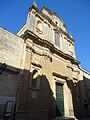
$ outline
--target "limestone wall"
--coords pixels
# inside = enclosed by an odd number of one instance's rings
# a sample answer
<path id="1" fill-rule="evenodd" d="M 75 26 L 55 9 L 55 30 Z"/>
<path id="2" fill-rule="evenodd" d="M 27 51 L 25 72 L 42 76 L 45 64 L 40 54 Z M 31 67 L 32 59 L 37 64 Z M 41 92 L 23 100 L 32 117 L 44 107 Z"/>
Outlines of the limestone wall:
<path id="1" fill-rule="evenodd" d="M 16 93 L 19 86 L 20 75 L 22 71 L 22 70 L 24 67 L 25 49 L 24 40 L 20 38 L 12 33 L 1 27 L 0 28 L 0 96 L 3 97 L 7 96 L 8 97 L 16 97 Z M 1 72 L 2 70 L 1 66 L 4 62 L 6 65 L 6 69 L 2 72 Z"/>
<path id="2" fill-rule="evenodd" d="M 5 63 L 10 66 L 21 69 L 23 67 L 24 59 L 25 52 L 24 48 L 25 50 L 24 45 L 24 40 L 6 30 L 1 27 L 0 28 L 0 63 Z"/>

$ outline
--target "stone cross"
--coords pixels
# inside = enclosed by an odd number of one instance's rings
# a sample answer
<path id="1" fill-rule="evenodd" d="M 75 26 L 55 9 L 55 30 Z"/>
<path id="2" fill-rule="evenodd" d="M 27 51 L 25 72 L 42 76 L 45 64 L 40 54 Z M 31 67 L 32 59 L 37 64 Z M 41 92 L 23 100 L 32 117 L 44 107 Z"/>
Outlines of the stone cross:
<path id="1" fill-rule="evenodd" d="M 36 0 L 34 0 L 33 5 L 37 7 L 37 5 Z"/>

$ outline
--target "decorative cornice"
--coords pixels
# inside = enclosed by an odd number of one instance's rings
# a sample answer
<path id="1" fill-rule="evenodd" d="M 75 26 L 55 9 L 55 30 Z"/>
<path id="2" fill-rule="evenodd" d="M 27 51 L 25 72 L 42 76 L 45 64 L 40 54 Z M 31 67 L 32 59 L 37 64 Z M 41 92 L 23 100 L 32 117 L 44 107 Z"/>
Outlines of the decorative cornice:
<path id="1" fill-rule="evenodd" d="M 47 11 L 50 15 L 54 15 L 60 19 L 62 23 L 63 21 L 60 17 L 56 12 L 53 12 L 46 7 L 44 6 L 43 5 L 42 10 L 44 9 L 47 10 Z"/>
<path id="2" fill-rule="evenodd" d="M 79 69 L 77 70 L 76 71 L 73 67 L 69 66 L 65 66 L 69 69 L 69 68 L 74 72 L 75 72 L 79 74 L 80 73 Z"/>
<path id="3" fill-rule="evenodd" d="M 39 64 L 35 64 L 37 63 L 32 62 L 32 65 L 36 66 L 40 68 L 41 68 L 43 67 Z"/>
<path id="4" fill-rule="evenodd" d="M 48 41 L 40 38 L 35 34 L 31 31 L 29 30 L 27 30 L 22 37 L 23 38 L 26 40 L 28 38 L 32 39 L 34 43 L 38 44 L 47 48 L 53 53 L 55 53 L 64 58 L 65 59 L 70 60 L 72 64 L 74 64 L 78 65 L 81 63 L 73 58 L 73 57 L 68 54 L 63 53 L 62 51 L 54 47 L 54 45 Z"/>
<path id="5" fill-rule="evenodd" d="M 67 80 L 68 77 L 62 75 L 55 72 L 53 72 L 52 75 L 57 77 L 60 78 Z"/>
<path id="6" fill-rule="evenodd" d="M 89 75 L 90 75 L 90 72 L 84 68 L 79 65 L 79 69 Z"/>
<path id="7" fill-rule="evenodd" d="M 43 57 L 45 59 L 50 60 L 51 63 L 52 61 L 52 57 L 50 53 L 46 52 L 35 47 L 31 45 L 26 42 L 26 45 L 27 51 L 28 51 L 32 52 L 31 51 L 36 54 Z"/>
<path id="8" fill-rule="evenodd" d="M 57 28 L 57 25 L 52 20 L 52 19 L 43 13 L 36 6 L 33 5 L 29 9 L 30 12 L 32 9 L 35 9 L 37 13 L 36 13 L 37 16 L 41 15 L 45 19 L 48 20 L 50 24 L 52 24 L 55 28 Z M 72 38 L 70 36 L 68 33 L 61 29 L 61 28 L 58 28 L 59 31 L 62 32 L 64 35 L 66 35 L 72 42 L 75 42 L 75 40 Z M 59 19 L 61 18 L 58 15 Z M 53 14 L 57 14 L 53 12 Z M 37 14 L 38 13 L 38 14 Z M 40 17 L 41 18 L 41 17 Z M 64 24 L 65 25 L 65 24 Z"/>

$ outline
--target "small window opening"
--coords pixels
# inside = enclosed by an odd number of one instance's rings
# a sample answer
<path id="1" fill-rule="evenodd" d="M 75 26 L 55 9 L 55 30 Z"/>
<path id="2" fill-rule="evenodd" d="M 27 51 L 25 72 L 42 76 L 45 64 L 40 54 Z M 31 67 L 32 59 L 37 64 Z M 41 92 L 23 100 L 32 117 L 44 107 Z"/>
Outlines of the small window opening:
<path id="1" fill-rule="evenodd" d="M 41 32 L 42 30 L 42 23 L 39 21 L 37 21 L 37 27 Z"/>
<path id="2" fill-rule="evenodd" d="M 32 77 L 32 88 L 36 88 L 37 86 L 37 80 L 39 76 L 38 71 L 37 70 L 33 70 Z"/>
<path id="3" fill-rule="evenodd" d="M 59 22 L 55 21 L 56 25 L 58 25 L 58 23 Z"/>
<path id="4" fill-rule="evenodd" d="M 60 37 L 58 33 L 56 31 L 55 34 L 55 45 L 59 47 L 60 49 Z"/>
<path id="5" fill-rule="evenodd" d="M 13 101 L 8 101 L 6 105 L 5 113 L 5 117 L 11 117 L 13 109 Z"/>

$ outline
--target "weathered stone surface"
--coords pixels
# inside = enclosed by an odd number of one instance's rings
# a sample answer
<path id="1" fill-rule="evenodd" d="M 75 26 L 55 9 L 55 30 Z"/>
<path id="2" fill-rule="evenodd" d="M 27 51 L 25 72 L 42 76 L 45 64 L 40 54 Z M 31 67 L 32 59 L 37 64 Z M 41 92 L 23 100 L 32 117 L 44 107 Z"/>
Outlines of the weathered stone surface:
<path id="1" fill-rule="evenodd" d="M 17 36 L 12 33 L 11 33 L 8 31 L 0 27 L 0 61 L 1 63 L 5 63 L 9 65 L 10 66 L 17 68 L 21 68 L 23 63 L 24 53 L 24 48 L 25 50 L 24 45 L 24 40 Z"/>
<path id="2" fill-rule="evenodd" d="M 54 13 L 45 8 L 43 11 L 43 13 L 39 11 L 37 7 L 32 5 L 29 11 L 26 24 L 20 29 L 16 35 L 0 27 L 0 70 L 2 70 L 1 64 L 6 63 L 7 67 L 0 75 L 0 96 L 3 97 L 7 96 L 8 97 L 14 97 L 17 101 L 17 107 L 16 120 L 43 120 L 51 120 L 51 118 L 62 115 L 60 110 L 58 114 L 56 103 L 57 98 L 56 85 L 58 82 L 62 87 L 63 97 L 64 105 L 64 116 L 69 117 L 75 116 L 77 118 L 83 117 L 87 117 L 90 113 L 90 73 L 85 70 L 81 68 L 79 63 L 75 57 L 74 42 L 73 38 L 70 37 L 66 31 L 64 24 L 60 18 Z M 55 38 L 54 34 L 56 31 L 60 39 L 60 45 L 55 44 Z M 59 22 L 57 25 L 56 21 Z M 60 92 L 59 90 L 59 95 L 61 95 Z M 22 38 L 18 37 L 21 36 Z M 51 15 L 52 12 L 52 16 Z"/>

